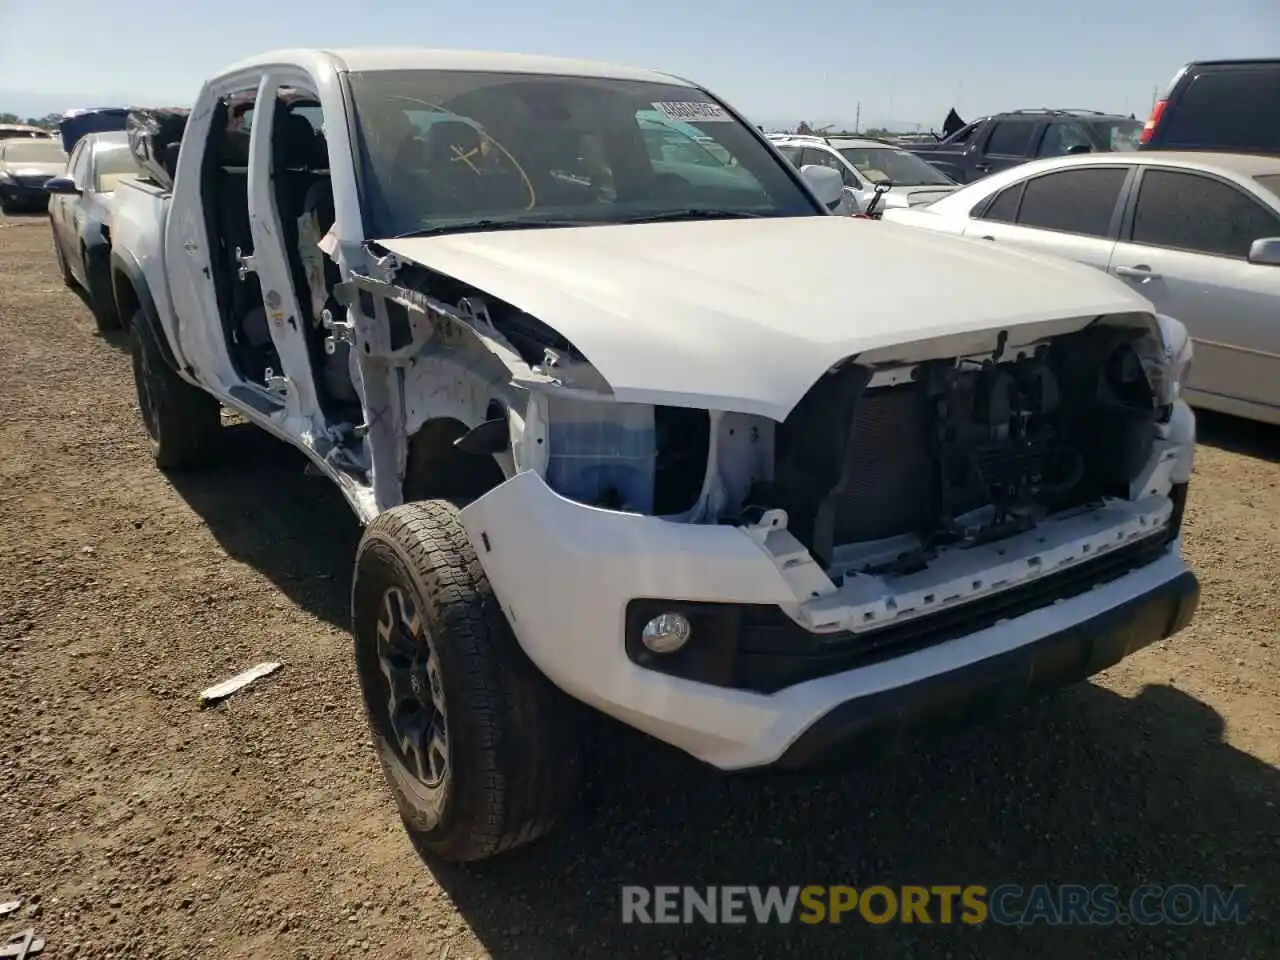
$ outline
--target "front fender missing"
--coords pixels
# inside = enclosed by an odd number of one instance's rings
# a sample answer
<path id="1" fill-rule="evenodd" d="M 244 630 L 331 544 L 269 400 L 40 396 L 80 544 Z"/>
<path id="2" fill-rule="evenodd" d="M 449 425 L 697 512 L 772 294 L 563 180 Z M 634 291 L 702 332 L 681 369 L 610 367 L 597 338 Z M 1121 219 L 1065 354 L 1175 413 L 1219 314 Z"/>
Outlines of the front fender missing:
<path id="1" fill-rule="evenodd" d="M 405 286 L 356 273 L 334 290 L 336 300 L 346 308 L 349 322 L 333 324 L 334 334 L 352 344 L 363 388 L 365 428 L 370 450 L 371 480 L 380 509 L 401 503 L 408 466 L 408 441 L 423 425 L 442 418 L 455 421 L 470 429 L 493 418 L 495 406 L 506 413 L 510 425 L 512 454 L 521 468 L 536 467 L 536 458 L 529 456 L 530 428 L 537 434 L 543 390 L 571 395 L 578 392 L 554 366 L 554 376 L 528 364 L 494 323 L 481 296 L 464 296 L 456 307 Z M 596 399 L 608 397 L 592 391 Z"/>

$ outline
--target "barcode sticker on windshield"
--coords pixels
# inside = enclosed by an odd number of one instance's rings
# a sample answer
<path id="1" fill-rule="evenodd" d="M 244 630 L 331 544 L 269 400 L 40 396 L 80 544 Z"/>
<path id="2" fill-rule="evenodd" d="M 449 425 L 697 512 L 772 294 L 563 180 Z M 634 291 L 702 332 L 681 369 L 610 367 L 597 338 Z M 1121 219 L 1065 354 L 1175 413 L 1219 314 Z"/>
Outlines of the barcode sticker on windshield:
<path id="1" fill-rule="evenodd" d="M 683 102 L 655 102 L 651 105 L 668 120 L 688 123 L 711 122 L 733 122 L 733 118 L 721 107 L 716 103 L 693 101 Z"/>

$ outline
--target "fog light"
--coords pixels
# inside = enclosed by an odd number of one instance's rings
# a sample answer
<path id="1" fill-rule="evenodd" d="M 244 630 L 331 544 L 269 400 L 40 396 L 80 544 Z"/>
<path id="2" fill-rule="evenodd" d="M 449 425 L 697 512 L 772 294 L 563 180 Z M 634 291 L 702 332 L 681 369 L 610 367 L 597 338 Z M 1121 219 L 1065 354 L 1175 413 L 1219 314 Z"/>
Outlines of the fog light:
<path id="1" fill-rule="evenodd" d="M 691 637 L 692 628 L 687 618 L 678 613 L 668 612 L 655 617 L 644 626 L 641 638 L 645 646 L 653 653 L 662 654 L 674 653 L 683 647 Z"/>

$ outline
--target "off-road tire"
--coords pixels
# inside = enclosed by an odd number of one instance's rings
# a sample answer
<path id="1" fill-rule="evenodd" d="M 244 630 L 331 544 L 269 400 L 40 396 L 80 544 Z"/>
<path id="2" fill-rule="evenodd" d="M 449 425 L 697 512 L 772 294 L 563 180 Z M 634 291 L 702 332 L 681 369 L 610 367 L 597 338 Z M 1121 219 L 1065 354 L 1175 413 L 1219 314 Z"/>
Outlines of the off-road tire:
<path id="1" fill-rule="evenodd" d="M 222 434 L 220 405 L 216 399 L 183 379 L 169 366 L 152 332 L 139 312 L 131 324 L 131 354 L 137 397 L 144 424 L 151 439 L 155 463 L 163 470 L 181 470 L 205 465 L 214 460 Z"/>
<path id="2" fill-rule="evenodd" d="M 573 726 L 573 704 L 539 672 L 518 645 L 457 515 L 461 501 L 425 500 L 386 510 L 367 527 L 357 553 L 352 591 L 353 630 L 357 668 L 375 747 L 406 827 L 419 846 L 446 860 L 457 862 L 486 859 L 544 836 L 577 805 L 581 766 L 580 752 Z M 391 689 L 379 659 L 379 621 L 388 616 L 394 591 L 412 600 L 424 629 L 416 650 L 433 650 L 445 707 L 443 726 L 447 735 L 447 766 L 434 787 L 411 769 L 392 732 L 389 704 Z"/>
<path id="3" fill-rule="evenodd" d="M 0 190 L 0 213 L 7 214 L 18 213 L 18 204 L 6 193 Z"/>

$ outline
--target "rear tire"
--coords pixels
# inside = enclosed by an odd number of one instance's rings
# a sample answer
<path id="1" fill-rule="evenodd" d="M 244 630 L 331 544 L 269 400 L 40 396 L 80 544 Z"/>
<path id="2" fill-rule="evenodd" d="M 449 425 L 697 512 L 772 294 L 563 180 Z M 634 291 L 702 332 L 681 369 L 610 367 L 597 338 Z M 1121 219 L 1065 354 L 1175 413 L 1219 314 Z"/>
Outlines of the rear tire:
<path id="1" fill-rule="evenodd" d="M 221 438 L 220 404 L 211 396 L 183 379 L 169 366 L 152 332 L 139 311 L 133 318 L 131 344 L 132 364 L 138 400 L 143 420 L 151 439 L 155 463 L 163 470 L 176 470 L 206 465 L 214 458 Z"/>
<path id="2" fill-rule="evenodd" d="M 457 862 L 481 860 L 528 843 L 549 832 L 577 803 L 581 764 L 570 704 L 525 656 L 508 625 L 467 536 L 456 518 L 460 505 L 447 500 L 428 500 L 386 510 L 368 526 L 357 553 L 352 594 L 356 664 L 375 747 L 405 825 L 420 846 L 444 859 Z"/>

